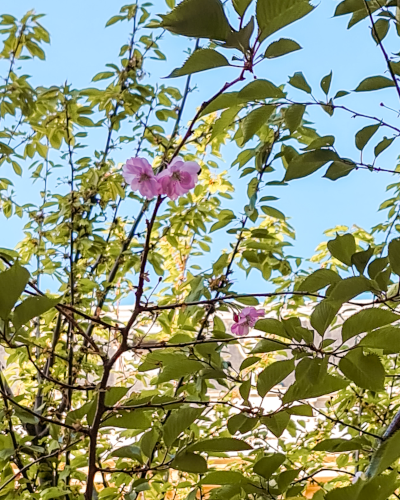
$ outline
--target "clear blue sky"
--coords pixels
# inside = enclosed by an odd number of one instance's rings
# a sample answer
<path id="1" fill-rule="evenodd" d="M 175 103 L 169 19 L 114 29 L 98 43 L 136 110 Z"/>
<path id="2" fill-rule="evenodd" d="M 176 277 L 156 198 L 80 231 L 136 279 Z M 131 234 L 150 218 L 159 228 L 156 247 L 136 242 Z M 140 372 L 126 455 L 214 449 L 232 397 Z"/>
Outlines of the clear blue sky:
<path id="1" fill-rule="evenodd" d="M 67 3 L 53 0 L 19 0 L 14 3 L 2 6 L 2 12 L 20 16 L 30 9 L 47 15 L 42 21 L 51 34 L 51 45 L 46 48 L 47 59 L 43 62 L 37 60 L 24 62 L 24 71 L 32 76 L 32 84 L 61 84 L 67 80 L 77 87 L 89 87 L 93 76 L 104 69 L 106 63 L 115 62 L 120 46 L 128 40 L 129 32 L 127 25 L 119 23 L 106 29 L 105 23 L 125 2 L 105 0 L 71 0 Z M 280 32 L 271 41 L 283 36 L 293 38 L 302 45 L 303 50 L 271 61 L 265 61 L 258 67 L 257 76 L 268 79 L 279 85 L 286 82 L 295 71 L 303 71 L 318 97 L 322 98 L 319 82 L 323 76 L 333 70 L 332 90 L 352 90 L 364 77 L 385 73 L 385 65 L 381 54 L 369 34 L 368 23 L 361 23 L 350 31 L 346 30 L 347 19 L 332 17 L 337 1 L 322 0 L 311 15 Z M 360 170 L 337 182 L 321 178 L 321 173 L 296 181 L 285 187 L 272 187 L 264 194 L 272 194 L 281 198 L 275 205 L 288 216 L 297 233 L 297 239 L 291 253 L 304 257 L 310 256 L 319 242 L 324 239 L 323 231 L 339 224 L 351 225 L 356 224 L 368 229 L 383 219 L 383 213 L 377 213 L 378 205 L 385 197 L 385 186 L 392 181 L 389 174 L 374 174 Z M 336 136 L 336 145 L 340 153 L 351 156 L 354 151 L 354 133 L 369 122 L 351 118 L 343 112 L 336 112 L 333 119 L 317 108 L 309 117 L 316 122 L 319 134 L 332 134 Z M 395 91 L 391 89 L 373 93 L 353 94 L 337 102 L 359 111 L 390 120 L 394 124 L 398 121 L 395 113 L 383 109 L 380 105 L 381 100 L 389 106 L 398 107 Z M 189 119 L 196 107 L 236 74 L 234 69 L 222 69 L 194 76 L 193 80 L 198 89 L 190 95 L 185 119 Z M 179 38 L 166 33 L 164 47 L 168 58 L 167 62 L 147 65 L 150 82 L 155 83 L 186 59 L 185 47 L 193 47 L 193 41 Z M 0 226 L 3 236 L 0 246 L 11 246 L 20 239 L 22 228 L 0 217 Z M 26 171 L 23 182 L 16 182 L 19 203 L 25 202 L 29 194 Z M 228 169 L 237 152 L 234 145 L 224 148 L 225 166 L 221 161 L 221 167 Z M 381 155 L 380 166 L 393 169 L 397 163 L 394 152 Z M 291 95 L 298 100 L 307 100 L 306 94 L 291 89 Z M 154 0 L 158 9 L 167 9 L 164 0 Z M 184 78 L 171 80 L 172 85 L 184 86 Z M 132 151 L 122 151 L 120 161 L 130 156 Z M 283 178 L 279 172 L 273 179 Z M 232 170 L 233 179 L 238 176 Z M 372 145 L 378 142 L 377 136 Z"/>

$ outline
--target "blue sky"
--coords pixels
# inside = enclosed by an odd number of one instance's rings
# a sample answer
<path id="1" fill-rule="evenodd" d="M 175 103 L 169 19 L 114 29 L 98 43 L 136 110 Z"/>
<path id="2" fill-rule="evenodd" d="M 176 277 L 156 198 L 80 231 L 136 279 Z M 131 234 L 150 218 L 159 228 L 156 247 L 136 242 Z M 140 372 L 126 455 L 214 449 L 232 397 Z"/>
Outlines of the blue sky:
<path id="1" fill-rule="evenodd" d="M 43 23 L 51 33 L 51 45 L 46 48 L 46 61 L 24 61 L 24 71 L 32 76 L 33 84 L 58 85 L 68 81 L 78 88 L 91 86 L 91 77 L 104 69 L 106 63 L 115 62 L 121 45 L 127 41 L 129 34 L 128 25 L 119 23 L 106 29 L 105 22 L 118 12 L 124 2 L 105 0 L 71 0 L 67 3 L 51 0 L 19 0 L 2 8 L 2 12 L 20 16 L 33 7 L 37 13 L 46 13 Z M 288 81 L 288 77 L 296 71 L 302 71 L 318 97 L 324 97 L 318 85 L 322 77 L 333 70 L 333 95 L 339 90 L 352 90 L 365 77 L 385 73 L 385 65 L 381 53 L 370 36 L 367 22 L 361 23 L 351 30 L 346 30 L 347 18 L 332 18 L 337 1 L 321 0 L 318 6 L 309 16 L 271 37 L 271 42 L 283 36 L 293 38 L 302 46 L 303 50 L 271 61 L 267 60 L 258 66 L 257 77 L 268 79 L 279 85 Z M 390 175 L 358 171 L 336 182 L 321 178 L 321 172 L 283 187 L 270 187 L 262 194 L 271 194 L 280 197 L 275 206 L 285 213 L 296 230 L 297 236 L 292 253 L 303 257 L 309 257 L 319 242 L 324 239 L 323 231 L 339 224 L 349 225 L 356 224 L 367 229 L 384 219 L 384 214 L 377 212 L 378 206 L 385 198 L 385 187 L 394 179 Z M 332 119 L 316 106 L 309 118 L 315 122 L 320 135 L 331 134 L 336 136 L 336 147 L 341 154 L 351 156 L 354 152 L 354 132 L 371 122 L 337 111 Z M 379 105 L 383 102 L 390 107 L 398 107 L 395 91 L 391 89 L 372 93 L 352 94 L 336 102 L 359 111 L 388 120 L 396 125 L 397 115 Z M 175 67 L 180 66 L 186 58 L 185 49 L 194 45 L 193 41 L 167 34 L 162 44 L 167 56 L 166 62 L 147 65 L 148 79 L 153 83 L 159 81 Z M 202 100 L 207 99 L 227 81 L 235 77 L 236 69 L 224 69 L 193 76 L 197 89 L 190 95 L 184 119 L 188 120 Z M 0 246 L 11 246 L 20 239 L 23 227 L 0 218 L 0 228 L 7 238 Z M 30 192 L 27 172 L 24 179 L 16 182 L 19 203 L 24 203 Z M 397 162 L 393 150 L 380 156 L 379 166 L 393 170 Z M 224 163 L 220 167 L 228 169 L 238 151 L 231 145 L 224 149 Z M 292 88 L 290 94 L 292 98 L 305 102 L 309 100 L 307 95 Z M 154 0 L 158 11 L 166 8 L 165 0 Z M 170 80 L 171 84 L 182 87 L 185 82 L 184 78 Z M 131 151 L 120 151 L 120 162 L 131 155 Z M 378 134 L 367 151 L 371 153 L 379 138 Z M 270 179 L 281 179 L 284 173 L 280 172 Z M 395 38 L 390 34 L 387 39 L 389 44 Z M 236 172 L 232 171 L 233 180 L 237 178 Z"/>

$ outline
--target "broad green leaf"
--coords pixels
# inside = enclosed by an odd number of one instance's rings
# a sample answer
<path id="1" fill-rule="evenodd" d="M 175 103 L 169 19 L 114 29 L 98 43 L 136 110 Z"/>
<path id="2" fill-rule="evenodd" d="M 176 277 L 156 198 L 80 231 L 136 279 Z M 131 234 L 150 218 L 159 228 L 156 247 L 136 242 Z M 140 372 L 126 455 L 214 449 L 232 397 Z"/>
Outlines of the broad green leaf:
<path id="1" fill-rule="evenodd" d="M 265 106 L 261 106 L 255 109 L 248 114 L 245 118 L 242 123 L 243 136 L 242 145 L 243 145 L 251 139 L 267 121 L 270 117 L 275 109 L 274 106 L 267 105 Z"/>
<path id="2" fill-rule="evenodd" d="M 297 290 L 300 291 L 304 291 L 312 293 L 316 292 L 332 284 L 336 283 L 341 280 L 341 277 L 334 271 L 330 269 L 318 269 L 306 278 L 300 285 Z"/>
<path id="3" fill-rule="evenodd" d="M 283 433 L 287 427 L 289 423 L 290 419 L 290 414 L 285 411 L 280 411 L 280 412 L 270 415 L 261 418 L 261 423 L 265 425 L 272 434 L 279 438 Z"/>
<path id="4" fill-rule="evenodd" d="M 185 472 L 203 474 L 207 471 L 207 461 L 200 455 L 186 451 L 184 451 L 176 456 L 171 465 L 174 468 Z"/>
<path id="5" fill-rule="evenodd" d="M 263 397 L 275 386 L 279 383 L 286 379 L 289 374 L 294 370 L 294 360 L 284 360 L 275 362 L 268 366 L 259 374 L 257 382 L 257 390 L 259 395 Z"/>
<path id="6" fill-rule="evenodd" d="M 390 146 L 395 139 L 395 137 L 391 138 L 384 137 L 377 145 L 374 149 L 375 158 L 376 157 L 380 155 L 380 154 Z"/>
<path id="7" fill-rule="evenodd" d="M 363 128 L 356 133 L 355 140 L 356 147 L 360 150 L 363 150 L 364 148 L 375 133 L 376 133 L 380 126 L 380 124 L 375 124 L 377 125 L 370 125 Z"/>
<path id="8" fill-rule="evenodd" d="M 318 149 L 334 146 L 333 145 L 335 141 L 335 137 L 331 135 L 329 135 L 325 136 L 319 137 L 314 140 L 308 145 L 304 148 L 301 148 L 305 151 L 306 151 Z"/>
<path id="9" fill-rule="evenodd" d="M 18 264 L 14 264 L 11 268 L 0 273 L 0 316 L 3 320 L 7 319 L 12 309 L 20 296 L 23 292 L 29 280 L 29 272 Z"/>
<path id="10" fill-rule="evenodd" d="M 400 315 L 397 314 L 391 311 L 380 308 L 367 308 L 369 309 L 364 309 L 350 316 L 344 323 L 342 329 L 342 337 L 344 342 L 353 337 L 362 333 L 367 332 L 392 323 L 400 319 Z"/>
<path id="11" fill-rule="evenodd" d="M 163 428 L 164 438 L 165 443 L 167 446 L 171 446 L 178 436 L 200 417 L 203 412 L 203 408 L 181 408 L 183 409 L 176 410 L 171 413 L 165 424 Z"/>
<path id="12" fill-rule="evenodd" d="M 225 48 L 235 48 L 246 54 L 250 47 L 250 40 L 253 34 L 255 25 L 253 15 L 247 25 L 242 28 L 238 31 L 232 31 L 229 35 L 226 42 L 223 46 Z"/>
<path id="13" fill-rule="evenodd" d="M 41 315 L 56 305 L 57 305 L 60 300 L 59 298 L 54 299 L 43 296 L 37 296 L 33 297 L 29 297 L 16 307 L 13 316 L 13 323 L 17 331 L 22 326 L 32 319 Z"/>
<path id="14" fill-rule="evenodd" d="M 375 76 L 373 77 L 369 77 L 363 80 L 354 91 L 358 92 L 373 91 L 395 86 L 393 80 L 383 76 Z"/>
<path id="15" fill-rule="evenodd" d="M 128 458 L 142 462 L 141 449 L 137 446 L 132 445 L 128 445 L 119 448 L 113 451 L 108 456 L 123 458 Z"/>
<path id="16" fill-rule="evenodd" d="M 206 474 L 204 478 L 203 477 L 199 484 L 212 485 L 220 485 L 241 484 L 245 484 L 249 481 L 239 472 L 233 471 L 213 471 Z"/>
<path id="17" fill-rule="evenodd" d="M 322 78 L 321 82 L 320 83 L 321 88 L 326 95 L 330 94 L 329 93 L 330 88 L 332 79 L 332 70 L 329 74 Z"/>
<path id="18" fill-rule="evenodd" d="M 333 289 L 329 297 L 330 300 L 335 301 L 339 301 L 342 303 L 346 302 L 363 293 L 372 290 L 372 283 L 368 279 L 363 276 L 356 277 L 352 277 L 344 279 L 336 284 Z"/>
<path id="19" fill-rule="evenodd" d="M 253 0 L 232 0 L 234 8 L 239 15 L 239 16 L 243 17 L 247 9 Z"/>
<path id="20" fill-rule="evenodd" d="M 171 32 L 189 37 L 213 39 L 214 40 L 226 41 L 230 33 L 231 29 L 220 0 L 185 0 L 167 15 L 162 15 L 162 21 L 161 26 Z"/>
<path id="21" fill-rule="evenodd" d="M 299 104 L 295 104 L 286 108 L 284 116 L 285 122 L 291 134 L 293 134 L 301 124 L 306 107 L 307 106 Z"/>
<path id="22" fill-rule="evenodd" d="M 340 438 L 330 438 L 322 441 L 317 444 L 313 449 L 315 451 L 326 451 L 335 453 L 342 452 L 359 450 L 363 450 L 363 445 L 360 439 L 353 439 L 349 440 Z"/>
<path id="23" fill-rule="evenodd" d="M 388 250 L 388 255 L 392 271 L 399 276 L 400 276 L 400 239 L 394 239 L 389 243 Z M 0 278 L 1 280 L 1 276 L 0 274 Z"/>
<path id="24" fill-rule="evenodd" d="M 258 79 L 253 81 L 247 85 L 239 92 L 238 97 L 243 102 L 248 101 L 246 102 L 262 99 L 276 98 L 280 98 L 285 97 L 285 93 L 278 87 L 268 80 Z"/>
<path id="25" fill-rule="evenodd" d="M 257 0 L 257 7 L 256 11 L 257 15 L 257 20 L 261 33 L 260 41 L 262 41 L 282 28 L 300 19 L 312 11 L 314 7 L 310 4 L 308 0 L 281 0 L 278 2 L 275 0 Z"/>
<path id="26" fill-rule="evenodd" d="M 196 442 L 188 446 L 187 450 L 192 452 L 196 451 L 215 452 L 245 451 L 251 450 L 254 448 L 244 441 L 234 438 L 229 438 L 223 437 L 221 438 L 214 438 L 202 440 Z"/>
<path id="27" fill-rule="evenodd" d="M 384 389 L 385 371 L 383 366 L 378 356 L 374 354 L 364 355 L 362 348 L 358 348 L 351 351 L 343 358 L 339 361 L 339 367 L 343 374 L 360 388 L 367 389 L 378 392 Z"/>
<path id="28" fill-rule="evenodd" d="M 356 165 L 350 162 L 334 161 L 329 167 L 325 173 L 324 177 L 334 181 L 338 179 L 346 176 L 350 174 L 356 167 Z"/>
<path id="29" fill-rule="evenodd" d="M 381 445 L 372 457 L 368 472 L 369 477 L 374 477 L 385 471 L 389 467 L 400 457 L 400 432 L 396 432 L 384 442 Z"/>
<path id="30" fill-rule="evenodd" d="M 304 76 L 302 72 L 296 72 L 289 80 L 289 84 L 296 88 L 297 88 L 307 93 L 311 94 L 312 91 Z"/>
<path id="31" fill-rule="evenodd" d="M 264 457 L 259 460 L 254 464 L 253 471 L 257 474 L 268 480 L 277 469 L 282 465 L 286 458 L 282 453 L 277 453 L 270 456 Z"/>
<path id="32" fill-rule="evenodd" d="M 149 431 L 145 433 L 142 437 L 140 441 L 140 446 L 143 453 L 146 457 L 150 458 L 154 449 L 155 445 L 157 444 L 159 437 L 159 432 L 155 429 L 154 428 Z"/>
<path id="33" fill-rule="evenodd" d="M 348 233 L 343 235 L 337 235 L 335 239 L 328 241 L 327 245 L 328 249 L 332 256 L 350 267 L 352 264 L 351 257 L 356 251 L 356 244 L 354 236 Z"/>
<path id="34" fill-rule="evenodd" d="M 115 73 L 113 72 L 101 72 L 99 73 L 93 77 L 92 81 L 94 82 L 99 81 L 106 79 L 108 79 L 115 76 Z"/>
<path id="35" fill-rule="evenodd" d="M 210 113 L 235 106 L 242 102 L 238 99 L 239 92 L 228 92 L 220 95 L 205 107 L 200 116 L 204 116 Z"/>
<path id="36" fill-rule="evenodd" d="M 262 210 L 267 216 L 276 218 L 277 219 L 285 221 L 286 219 L 285 215 L 280 211 L 273 207 L 267 206 L 262 206 L 261 208 Z"/>
<path id="37" fill-rule="evenodd" d="M 125 16 L 116 15 L 116 16 L 111 17 L 107 22 L 105 26 L 107 27 L 112 25 L 116 23 L 125 19 L 126 19 Z"/>
<path id="38" fill-rule="evenodd" d="M 341 302 L 337 302 L 326 299 L 319 302 L 314 309 L 310 317 L 310 322 L 313 328 L 322 336 L 326 333 L 325 332 L 332 322 L 339 310 L 341 306 Z"/>
<path id="39" fill-rule="evenodd" d="M 149 411 L 139 410 L 130 411 L 128 410 L 121 410 L 114 414 L 109 418 L 105 418 L 100 427 L 113 427 L 131 429 L 141 429 L 146 430 L 150 428 L 152 424 L 151 418 L 151 414 Z"/>
<path id="40" fill-rule="evenodd" d="M 279 474 L 278 479 L 277 477 L 277 482 L 280 492 L 285 492 L 290 484 L 294 481 L 299 474 L 300 470 L 301 469 L 288 469 Z M 314 495 L 313 500 L 319 500 L 321 499 L 316 499 Z"/>
<path id="41" fill-rule="evenodd" d="M 313 416 L 313 411 L 312 407 L 306 404 L 302 405 L 297 405 L 290 408 L 286 410 L 290 415 L 304 416 L 311 417 Z"/>
<path id="42" fill-rule="evenodd" d="M 373 256 L 374 252 L 373 248 L 369 246 L 367 250 L 358 252 L 352 255 L 351 259 L 352 265 L 354 265 L 360 274 L 363 274 L 366 267 L 371 257 Z"/>
<path id="43" fill-rule="evenodd" d="M 327 163 L 338 159 L 337 153 L 328 149 L 319 149 L 317 150 L 308 152 L 297 156 L 290 162 L 285 174 L 284 181 L 288 181 L 305 177 L 315 172 Z"/>
<path id="44" fill-rule="evenodd" d="M 195 73 L 211 69 L 230 65 L 229 61 L 220 53 L 212 49 L 206 48 L 202 49 L 198 49 L 191 54 L 182 67 L 174 70 L 172 72 L 168 77 L 178 77 Z"/>
<path id="45" fill-rule="evenodd" d="M 283 325 L 281 322 L 273 318 L 262 319 L 257 321 L 254 328 L 261 331 L 268 333 L 277 335 L 282 337 L 289 338 Z"/>
<path id="46" fill-rule="evenodd" d="M 394 354 L 400 352 L 400 328 L 390 326 L 379 329 L 369 333 L 362 339 L 359 345 L 369 348 L 378 349 L 382 349 L 385 354 Z"/>
<path id="47" fill-rule="evenodd" d="M 302 48 L 296 41 L 286 38 L 282 38 L 274 42 L 269 45 L 265 53 L 265 58 L 271 59 L 282 56 L 295 51 L 302 49 Z"/>
<path id="48" fill-rule="evenodd" d="M 173 380 L 177 380 L 182 377 L 196 373 L 200 371 L 205 366 L 199 361 L 188 359 L 177 358 L 176 360 L 170 363 L 165 366 L 160 374 L 157 379 L 157 383 L 159 384 Z"/>
<path id="49" fill-rule="evenodd" d="M 341 378 L 329 375 L 327 375 L 321 379 L 317 380 L 316 379 L 314 384 L 307 382 L 296 382 L 289 387 L 283 398 L 283 402 L 284 404 L 299 400 L 314 398 L 333 393 L 345 388 L 349 382 Z"/>
<path id="50" fill-rule="evenodd" d="M 265 353 L 277 351 L 287 349 L 290 347 L 288 345 L 287 347 L 284 343 L 273 340 L 267 339 L 263 339 L 259 341 L 251 352 L 252 354 L 261 353 Z"/>
<path id="51" fill-rule="evenodd" d="M 221 134 L 225 134 L 228 129 L 232 127 L 232 124 L 236 116 L 240 109 L 240 106 L 234 106 L 236 107 L 229 108 L 221 113 L 220 117 L 216 120 L 213 126 L 210 140 L 212 140 Z"/>

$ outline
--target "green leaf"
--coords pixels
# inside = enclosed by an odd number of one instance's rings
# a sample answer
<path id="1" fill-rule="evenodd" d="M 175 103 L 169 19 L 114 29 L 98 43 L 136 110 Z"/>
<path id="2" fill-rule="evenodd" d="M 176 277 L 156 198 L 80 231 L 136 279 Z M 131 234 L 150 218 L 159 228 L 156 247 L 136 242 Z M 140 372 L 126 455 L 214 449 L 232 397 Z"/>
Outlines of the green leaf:
<path id="1" fill-rule="evenodd" d="M 311 417 L 313 416 L 313 411 L 312 407 L 306 404 L 302 405 L 297 405 L 290 408 L 286 410 L 290 415 L 304 416 Z"/>
<path id="2" fill-rule="evenodd" d="M 282 402 L 286 404 L 294 401 L 318 397 L 335 392 L 347 386 L 348 382 L 341 378 L 332 376 L 327 373 L 327 359 L 313 358 L 305 358 L 300 361 L 296 368 L 296 382 L 289 387 L 284 396 Z"/>
<path id="3" fill-rule="evenodd" d="M 390 265 L 392 269 L 393 272 L 399 276 L 400 276 L 400 239 L 394 239 L 389 243 L 388 250 L 388 254 Z M 1 280 L 1 276 L 0 274 L 0 278 Z"/>
<path id="4" fill-rule="evenodd" d="M 267 48 L 265 54 L 265 58 L 271 59 L 282 56 L 295 51 L 302 49 L 302 48 L 295 40 L 284 38 L 282 38 L 270 44 Z"/>
<path id="5" fill-rule="evenodd" d="M 400 352 L 400 329 L 395 327 L 390 326 L 379 329 L 369 333 L 363 338 L 359 344 L 361 346 L 374 349 L 382 349 L 384 352 L 384 354 L 394 354 Z"/>
<path id="6" fill-rule="evenodd" d="M 101 72 L 99 73 L 93 77 L 92 81 L 94 82 L 110 78 L 116 75 L 115 74 L 114 72 Z"/>
<path id="7" fill-rule="evenodd" d="M 268 366 L 259 374 L 257 382 L 257 390 L 259 395 L 263 397 L 275 386 L 279 383 L 286 379 L 289 374 L 294 370 L 294 360 L 284 360 L 275 362 Z"/>
<path id="8" fill-rule="evenodd" d="M 375 76 L 373 77 L 369 77 L 363 80 L 354 91 L 358 92 L 373 91 L 395 86 L 393 80 L 383 76 Z"/>
<path id="9" fill-rule="evenodd" d="M 278 439 L 281 436 L 288 425 L 290 420 L 290 414 L 285 411 L 280 411 L 280 412 L 270 415 L 261 418 L 261 423 L 265 425 L 271 433 L 275 435 Z"/>
<path id="10" fill-rule="evenodd" d="M 360 150 L 363 150 L 364 148 L 375 133 L 376 133 L 380 126 L 380 124 L 376 124 L 378 125 L 370 125 L 363 128 L 356 133 L 355 140 L 356 147 Z"/>
<path id="11" fill-rule="evenodd" d="M 286 346 L 284 343 L 273 340 L 267 339 L 263 339 L 259 341 L 251 352 L 252 354 L 273 352 L 286 349 L 289 349 L 289 346 Z"/>
<path id="12" fill-rule="evenodd" d="M 239 92 L 228 92 L 220 95 L 209 104 L 205 107 L 200 116 L 204 116 L 210 113 L 235 106 L 243 102 L 238 99 Z"/>
<path id="13" fill-rule="evenodd" d="M 327 149 L 318 149 L 318 150 L 307 152 L 301 155 L 295 156 L 291 162 L 290 162 L 285 174 L 284 181 L 288 181 L 305 177 L 315 172 L 327 163 L 338 159 L 338 155 L 334 151 Z"/>
<path id="14" fill-rule="evenodd" d="M 313 328 L 322 336 L 330 325 L 335 317 L 341 306 L 341 302 L 336 302 L 326 299 L 320 302 L 314 309 L 310 317 L 310 321 Z"/>
<path id="15" fill-rule="evenodd" d="M 284 27 L 300 19 L 312 11 L 314 7 L 310 5 L 308 0 L 280 0 L 279 2 L 275 0 L 258 0 L 256 12 L 257 14 L 257 21 L 261 32 L 260 41 L 262 41 L 272 34 Z"/>
<path id="16" fill-rule="evenodd" d="M 377 145 L 374 149 L 374 152 L 376 158 L 379 155 L 390 146 L 395 139 L 395 137 L 391 138 L 384 137 Z"/>
<path id="17" fill-rule="evenodd" d="M 101 427 L 113 427 L 131 429 L 141 429 L 146 430 L 150 428 L 152 424 L 151 418 L 151 414 L 149 411 L 139 410 L 130 411 L 126 410 L 121 410 L 116 414 L 112 415 L 110 418 L 106 419 L 102 422 Z"/>
<path id="18" fill-rule="evenodd" d="M 185 472 L 203 474 L 207 471 L 207 461 L 200 455 L 199 455 L 185 451 L 176 456 L 171 465 L 174 468 Z"/>
<path id="19" fill-rule="evenodd" d="M 289 80 L 289 84 L 296 88 L 297 88 L 307 93 L 311 94 L 312 90 L 308 83 L 307 82 L 304 76 L 301 72 L 296 72 Z"/>
<path id="20" fill-rule="evenodd" d="M 125 16 L 117 15 L 112 17 L 108 20 L 108 21 L 105 26 L 107 27 L 112 25 L 116 23 L 125 19 L 127 18 Z"/>
<path id="21" fill-rule="evenodd" d="M 16 308 L 13 315 L 13 323 L 17 331 L 22 325 L 23 325 L 32 319 L 41 315 L 56 305 L 57 305 L 60 300 L 59 298 L 54 299 L 43 296 L 37 296 L 33 297 L 29 297 L 26 299 L 19 305 Z"/>
<path id="22" fill-rule="evenodd" d="M 354 163 L 339 161 L 334 161 L 329 167 L 324 176 L 324 177 L 334 181 L 338 179 L 346 176 L 357 167 Z"/>
<path id="23" fill-rule="evenodd" d="M 250 47 L 250 39 L 253 34 L 254 30 L 254 18 L 253 15 L 247 25 L 242 28 L 237 32 L 233 30 L 228 37 L 226 43 L 222 45 L 225 48 L 235 48 L 246 54 Z"/>
<path id="24" fill-rule="evenodd" d="M 157 379 L 157 385 L 172 380 L 177 380 L 182 377 L 196 373 L 200 371 L 204 366 L 201 362 L 194 360 L 189 359 L 177 358 L 175 361 L 165 366 L 160 374 Z"/>
<path id="25" fill-rule="evenodd" d="M 247 85 L 240 91 L 237 98 L 243 102 L 247 102 L 261 99 L 276 98 L 281 98 L 285 97 L 285 93 L 278 87 L 268 80 L 258 79 L 253 81 Z"/>
<path id="26" fill-rule="evenodd" d="M 230 66 L 230 64 L 224 56 L 213 49 L 205 48 L 203 49 L 198 49 L 191 54 L 182 67 L 174 70 L 172 72 L 168 77 L 170 78 L 183 76 L 223 66 Z"/>
<path id="27" fill-rule="evenodd" d="M 330 94 L 329 93 L 330 88 L 332 79 L 332 70 L 329 74 L 322 78 L 321 82 L 320 83 L 321 88 L 326 95 Z"/>
<path id="28" fill-rule="evenodd" d="M 366 267 L 371 257 L 373 256 L 374 252 L 373 248 L 369 246 L 367 250 L 358 252 L 352 255 L 351 259 L 352 265 L 354 265 L 360 274 L 363 274 Z"/>
<path id="29" fill-rule="evenodd" d="M 300 291 L 306 291 L 312 293 L 316 292 L 324 288 L 329 285 L 336 283 L 342 279 L 335 271 L 328 269 L 318 269 L 306 278 L 300 285 L 297 290 Z"/>
<path id="30" fill-rule="evenodd" d="M 277 335 L 282 337 L 289 338 L 282 323 L 275 319 L 271 318 L 267 318 L 263 319 L 257 321 L 254 328 L 261 331 L 268 333 Z"/>
<path id="31" fill-rule="evenodd" d="M 243 136 L 242 145 L 243 145 L 251 139 L 267 121 L 270 117 L 274 110 L 274 106 L 266 105 L 255 109 L 248 114 L 245 118 L 242 123 Z"/>
<path id="32" fill-rule="evenodd" d="M 142 462 L 141 449 L 137 446 L 132 445 L 128 445 L 119 448 L 111 452 L 109 456 L 121 458 L 129 458 L 137 461 Z"/>
<path id="33" fill-rule="evenodd" d="M 192 424 L 198 419 L 203 412 L 203 408 L 183 408 L 172 412 L 165 424 L 163 428 L 164 438 L 165 443 L 167 446 L 171 446 L 178 436 Z"/>
<path id="34" fill-rule="evenodd" d="M 363 276 L 356 277 L 352 277 L 344 279 L 336 284 L 333 289 L 329 297 L 333 301 L 339 301 L 342 303 L 346 302 L 352 299 L 362 293 L 372 290 L 372 284 L 368 279 Z"/>
<path id="35" fill-rule="evenodd" d="M 14 264 L 11 268 L 0 273 L 0 317 L 5 320 L 7 319 L 12 309 L 20 296 L 23 292 L 29 280 L 30 275 L 29 272 L 18 264 Z"/>
<path id="36" fill-rule="evenodd" d="M 162 15 L 162 21 L 161 26 L 171 32 L 189 37 L 213 39 L 214 40 L 226 41 L 230 33 L 231 29 L 220 0 L 185 0 L 167 15 Z"/>
<path id="37" fill-rule="evenodd" d="M 332 147 L 335 141 L 335 137 L 331 135 L 327 136 L 317 137 L 316 139 L 312 141 L 309 145 L 302 149 L 305 150 L 305 151 L 319 149 L 326 147 Z"/>
<path id="38" fill-rule="evenodd" d="M 349 233 L 342 235 L 337 235 L 335 239 L 328 241 L 327 245 L 328 249 L 332 256 L 350 267 L 352 264 L 351 257 L 356 251 L 356 244 L 355 239 L 353 235 Z"/>
<path id="39" fill-rule="evenodd" d="M 374 477 L 385 471 L 389 467 L 400 457 L 400 432 L 396 432 L 382 444 L 375 453 L 372 458 L 368 472 L 370 477 Z"/>
<path id="40" fill-rule="evenodd" d="M 284 462 L 286 458 L 282 453 L 277 453 L 270 456 L 264 457 L 259 460 L 254 464 L 253 471 L 257 474 L 268 480 L 272 475 Z"/>
<path id="41" fill-rule="evenodd" d="M 391 311 L 380 308 L 367 308 L 369 309 L 364 309 L 350 316 L 344 323 L 342 329 L 342 338 L 344 342 L 351 338 L 362 333 L 390 324 L 400 319 L 400 315 L 397 314 Z"/>
<path id="42" fill-rule="evenodd" d="M 223 438 L 215 438 L 198 441 L 193 444 L 188 446 L 187 450 L 192 452 L 196 451 L 215 452 L 245 451 L 251 450 L 254 448 L 244 441 L 234 438 Z"/>
<path id="43" fill-rule="evenodd" d="M 247 9 L 253 0 L 233 0 L 233 5 L 236 11 L 239 15 L 241 17 L 243 17 Z"/>
<path id="44" fill-rule="evenodd" d="M 297 104 L 292 105 L 286 108 L 284 116 L 285 122 L 292 135 L 295 132 L 301 124 L 306 107 L 305 105 Z"/>
<path id="45" fill-rule="evenodd" d="M 342 452 L 360 450 L 364 449 L 362 443 L 360 439 L 353 439 L 349 440 L 340 438 L 329 438 L 331 439 L 326 439 L 318 443 L 313 449 L 315 451 L 326 451 L 335 453 Z"/>
<path id="46" fill-rule="evenodd" d="M 222 485 L 241 484 L 245 484 L 249 481 L 239 472 L 233 471 L 213 471 L 206 474 L 204 478 L 200 482 L 200 484 L 211 485 Z"/>
<path id="47" fill-rule="evenodd" d="M 358 348 L 351 351 L 343 358 L 339 361 L 339 368 L 346 377 L 355 383 L 358 387 L 378 392 L 384 390 L 385 372 L 384 368 L 378 356 L 374 354 L 364 356 L 362 348 Z"/>
<path id="48" fill-rule="evenodd" d="M 264 213 L 268 216 L 273 217 L 277 219 L 285 221 L 286 219 L 285 215 L 280 211 L 273 207 L 267 206 L 262 206 L 261 208 Z"/>

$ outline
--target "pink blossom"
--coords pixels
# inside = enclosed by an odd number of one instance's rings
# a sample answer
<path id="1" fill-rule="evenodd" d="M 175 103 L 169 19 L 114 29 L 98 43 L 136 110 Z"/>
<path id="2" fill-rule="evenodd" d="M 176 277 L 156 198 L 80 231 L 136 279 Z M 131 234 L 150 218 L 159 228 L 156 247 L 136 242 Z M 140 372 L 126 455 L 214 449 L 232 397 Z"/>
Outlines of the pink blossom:
<path id="1" fill-rule="evenodd" d="M 151 199 L 160 194 L 160 185 L 158 180 L 154 174 L 152 167 L 146 159 L 137 157 L 128 159 L 126 163 L 123 167 L 123 176 L 126 182 L 130 184 L 132 190 L 141 192 L 139 193 L 148 199 Z"/>
<path id="2" fill-rule="evenodd" d="M 248 335 L 250 328 L 253 328 L 259 318 L 265 315 L 265 310 L 258 310 L 253 307 L 247 307 L 242 310 L 238 315 L 234 313 L 234 323 L 231 328 L 232 333 L 238 336 L 244 336 Z"/>
<path id="3" fill-rule="evenodd" d="M 198 178 L 198 174 L 200 170 L 200 166 L 194 161 L 184 162 L 182 158 L 178 157 L 173 159 L 167 169 L 158 174 L 157 178 L 159 181 L 161 189 L 161 193 L 167 195 L 171 200 L 175 200 L 180 196 L 185 194 L 196 185 Z"/>

